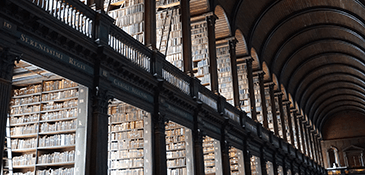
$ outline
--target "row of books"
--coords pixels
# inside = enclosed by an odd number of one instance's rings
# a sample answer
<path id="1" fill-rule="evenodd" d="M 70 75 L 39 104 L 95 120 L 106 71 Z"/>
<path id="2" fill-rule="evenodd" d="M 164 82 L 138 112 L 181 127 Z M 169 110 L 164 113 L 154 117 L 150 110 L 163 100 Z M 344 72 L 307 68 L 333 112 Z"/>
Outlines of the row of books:
<path id="1" fill-rule="evenodd" d="M 37 140 L 36 138 L 33 138 L 29 139 L 12 139 L 11 142 L 11 148 L 14 149 L 26 149 L 35 148 L 37 145 Z"/>
<path id="2" fill-rule="evenodd" d="M 40 112 L 40 105 L 35 105 L 33 106 L 24 106 L 12 107 L 10 111 L 10 115 L 14 115 L 27 113 Z"/>
<path id="3" fill-rule="evenodd" d="M 25 105 L 27 104 L 40 102 L 40 95 L 35 95 L 33 96 L 21 98 L 13 98 L 10 103 L 10 106 L 21 105 Z"/>
<path id="4" fill-rule="evenodd" d="M 61 135 L 44 136 L 39 138 L 39 147 L 49 147 L 64 146 L 68 146 L 75 145 L 75 134 L 59 134 Z"/>
<path id="5" fill-rule="evenodd" d="M 10 128 L 10 132 L 11 136 L 17 136 L 27 134 L 36 134 L 38 131 L 38 125 L 36 124 L 32 124 L 34 125 L 19 126 Z"/>
<path id="6" fill-rule="evenodd" d="M 167 159 L 175 158 L 184 157 L 186 156 L 186 150 L 178 150 L 180 151 L 176 151 L 166 152 L 166 155 Z"/>
<path id="7" fill-rule="evenodd" d="M 109 174 L 112 175 L 144 175 L 144 171 L 143 168 L 139 168 L 135 169 L 131 169 L 117 170 L 113 170 L 109 171 Z"/>
<path id="8" fill-rule="evenodd" d="M 47 81 L 43 83 L 43 91 L 47 91 L 63 89 L 68 88 L 77 87 L 78 85 L 78 84 L 72 81 L 63 79 L 61 80 L 51 81 Z"/>
<path id="9" fill-rule="evenodd" d="M 122 150 L 109 152 L 108 157 L 110 159 L 121 159 L 130 158 L 143 157 L 144 154 L 143 149 L 133 149 L 129 150 Z"/>
<path id="10" fill-rule="evenodd" d="M 180 142 L 185 141 L 185 135 L 174 135 L 172 136 L 167 136 L 165 137 L 166 143 Z"/>
<path id="11" fill-rule="evenodd" d="M 56 92 L 43 94 L 42 95 L 42 101 L 47 101 L 63 99 L 65 98 L 76 97 L 80 94 L 79 93 L 77 89 L 74 89 L 70 90 Z"/>
<path id="12" fill-rule="evenodd" d="M 131 139 L 133 139 L 143 138 L 143 130 L 135 129 L 127 131 L 126 132 L 116 131 L 110 131 L 113 132 L 117 132 L 115 133 L 111 133 L 110 135 L 110 139 L 113 140 Z"/>
<path id="13" fill-rule="evenodd" d="M 47 123 L 42 123 L 40 127 L 40 132 L 49 132 L 58 131 L 71 130 L 76 129 L 76 120 L 70 120 L 68 121 L 62 121 L 56 122 L 53 124 Z"/>
<path id="14" fill-rule="evenodd" d="M 117 142 L 113 142 L 109 144 L 109 150 L 113 150 L 126 149 L 139 148 L 143 148 L 144 144 L 144 143 L 143 139 L 137 139 L 135 140 L 122 140 Z"/>
<path id="15" fill-rule="evenodd" d="M 39 156 L 38 157 L 38 164 L 44 164 L 59 163 L 63 163 L 74 162 L 75 160 L 75 151 L 73 150 L 69 151 L 59 152 L 55 152 L 47 154 L 43 154 Z"/>
<path id="16" fill-rule="evenodd" d="M 74 168 L 60 168 L 56 169 L 51 169 L 41 170 L 37 170 L 37 174 L 35 175 L 74 175 Z"/>
<path id="17" fill-rule="evenodd" d="M 136 120 L 138 121 L 134 121 L 126 122 L 121 124 L 117 124 L 115 125 L 109 126 L 109 131 L 121 131 L 133 129 L 143 129 L 143 120 Z"/>
<path id="18" fill-rule="evenodd" d="M 41 120 L 46 121 L 48 120 L 63 119 L 78 117 L 76 116 L 78 115 L 77 108 L 71 108 L 73 109 L 68 109 L 60 111 L 50 112 L 43 113 L 41 116 Z"/>
<path id="19" fill-rule="evenodd" d="M 24 154 L 20 156 L 17 156 L 13 157 L 13 166 L 19 166 L 30 165 L 34 165 L 35 163 L 36 157 L 35 159 L 35 154 L 31 153 L 33 154 Z"/>
<path id="20" fill-rule="evenodd" d="M 30 85 L 30 86 L 18 89 L 14 89 L 13 92 L 13 96 L 15 97 L 23 95 L 38 93 L 40 93 L 42 91 L 42 87 L 39 83 L 39 85 Z"/>
<path id="21" fill-rule="evenodd" d="M 131 159 L 114 160 L 109 160 L 109 168 L 115 169 L 120 168 L 128 168 L 139 167 L 143 167 L 144 163 L 144 162 L 143 158 L 134 158 L 136 159 L 131 158 Z"/>
<path id="22" fill-rule="evenodd" d="M 49 110 L 59 109 L 73 107 L 77 107 L 78 103 L 78 100 L 68 100 L 70 101 L 66 101 L 62 103 L 48 103 L 42 106 L 42 110 L 44 111 L 45 109 L 46 111 Z"/>
<path id="23" fill-rule="evenodd" d="M 16 117 L 11 117 L 10 119 L 10 123 L 11 125 L 16 124 L 20 124 L 32 122 L 38 122 L 39 118 L 39 114 L 31 114 L 31 115 Z"/>
<path id="24" fill-rule="evenodd" d="M 167 160 L 167 167 L 183 166 L 187 165 L 186 164 L 186 158 L 179 158 L 175 159 Z"/>

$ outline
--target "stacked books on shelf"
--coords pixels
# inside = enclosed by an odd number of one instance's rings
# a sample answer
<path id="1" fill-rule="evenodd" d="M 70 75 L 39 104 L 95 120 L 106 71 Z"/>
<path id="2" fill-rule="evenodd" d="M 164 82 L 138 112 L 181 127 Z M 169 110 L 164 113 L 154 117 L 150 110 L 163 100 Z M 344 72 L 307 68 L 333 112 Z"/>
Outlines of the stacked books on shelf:
<path id="1" fill-rule="evenodd" d="M 251 118 L 251 106 L 250 101 L 249 88 L 247 74 L 247 67 L 245 63 L 237 65 L 238 82 L 239 86 L 239 96 L 241 109 L 247 113 L 247 116 Z"/>
<path id="2" fill-rule="evenodd" d="M 11 149 L 12 157 L 12 174 L 21 175 L 28 175 L 32 174 L 43 175 L 47 175 L 52 173 L 73 175 L 74 171 L 76 134 L 76 127 L 79 105 L 79 92 L 81 88 L 78 84 L 66 79 L 59 79 L 61 80 L 43 81 L 42 83 L 14 89 L 12 99 L 10 105 L 9 125 L 11 142 L 6 146 Z"/>
<path id="3" fill-rule="evenodd" d="M 156 45 L 160 52 L 166 55 L 166 60 L 178 68 L 183 71 L 182 45 L 182 30 L 181 13 L 179 0 L 161 0 L 156 2 L 157 11 L 156 14 L 156 35 L 157 43 Z"/>
<path id="4" fill-rule="evenodd" d="M 192 158 L 191 130 L 178 124 L 174 122 L 170 121 L 171 122 L 166 123 L 165 128 L 166 149 L 167 169 L 167 175 L 188 175 L 192 170 L 190 166 L 190 161 Z"/>
<path id="5" fill-rule="evenodd" d="M 232 82 L 231 63 L 229 50 L 229 46 L 227 42 L 223 44 L 217 45 L 216 54 L 217 52 L 217 60 L 218 78 L 219 90 L 222 95 L 226 98 L 227 102 L 233 105 L 234 105 L 233 96 L 233 86 Z"/>
<path id="6" fill-rule="evenodd" d="M 231 175 L 239 175 L 244 174 L 244 168 L 243 155 L 242 151 L 234 147 L 231 147 L 229 151 L 230 165 L 230 167 Z"/>
<path id="7" fill-rule="evenodd" d="M 221 167 L 222 167 L 221 163 L 220 159 L 221 161 L 220 155 L 221 157 L 220 148 L 220 142 L 208 136 L 205 136 L 204 140 L 203 138 L 203 150 L 204 158 L 205 174 L 208 175 L 222 175 L 222 171 Z"/>
<path id="8" fill-rule="evenodd" d="M 199 20 L 201 21 L 196 21 L 191 23 L 191 32 L 192 52 L 192 56 L 193 66 L 194 76 L 198 78 L 201 82 L 201 84 L 205 86 L 210 89 L 210 81 L 209 60 L 209 56 L 208 31 L 207 22 L 204 20 Z"/>
<path id="9" fill-rule="evenodd" d="M 143 175 L 145 171 L 145 167 L 146 157 L 145 152 L 149 152 L 147 151 L 145 143 L 148 143 L 149 138 L 149 134 L 144 133 L 151 133 L 147 125 L 151 125 L 150 121 L 150 114 L 142 110 L 118 100 L 114 100 L 110 106 L 108 111 L 109 117 L 109 132 L 108 141 L 109 139 L 108 148 L 108 168 L 109 166 L 108 174 L 111 175 L 129 174 L 138 175 Z"/>
<path id="10" fill-rule="evenodd" d="M 266 103 L 267 113 L 268 126 L 270 130 L 270 131 L 274 132 L 274 128 L 273 119 L 275 112 L 276 114 L 275 110 L 273 110 L 271 102 L 270 93 L 269 87 L 266 87 L 264 91 Z"/>
<path id="11" fill-rule="evenodd" d="M 258 157 L 254 156 L 253 155 L 250 159 L 251 169 L 251 174 L 254 175 L 260 175 L 261 173 L 260 159 Z"/>
<path id="12" fill-rule="evenodd" d="M 260 88 L 259 80 L 258 76 L 254 76 L 253 78 L 254 92 L 255 102 L 256 110 L 256 114 L 258 122 L 260 122 L 262 125 L 263 123 L 264 118 L 263 120 L 262 104 Z"/>
<path id="13" fill-rule="evenodd" d="M 144 43 L 144 0 L 105 0 L 104 3 L 104 7 L 109 8 L 108 15 L 115 19 L 115 24 L 133 37 L 142 43 Z"/>

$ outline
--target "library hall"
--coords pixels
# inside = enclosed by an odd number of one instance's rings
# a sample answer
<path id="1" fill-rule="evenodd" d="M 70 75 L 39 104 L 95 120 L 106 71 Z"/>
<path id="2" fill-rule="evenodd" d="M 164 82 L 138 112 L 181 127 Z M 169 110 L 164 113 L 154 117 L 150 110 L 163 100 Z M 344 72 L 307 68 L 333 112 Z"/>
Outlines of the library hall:
<path id="1" fill-rule="evenodd" d="M 0 0 L 0 175 L 365 175 L 365 0 L 21 0 Z"/>

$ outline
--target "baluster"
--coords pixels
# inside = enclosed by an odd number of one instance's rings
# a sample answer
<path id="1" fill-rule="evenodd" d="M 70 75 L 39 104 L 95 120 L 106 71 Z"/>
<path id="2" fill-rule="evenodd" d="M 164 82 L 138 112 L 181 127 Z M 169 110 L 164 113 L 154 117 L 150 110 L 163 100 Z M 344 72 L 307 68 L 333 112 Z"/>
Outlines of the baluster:
<path id="1" fill-rule="evenodd" d="M 61 10 L 60 15 L 61 13 L 60 17 L 62 22 L 65 22 L 65 18 L 64 20 L 65 16 L 64 17 L 65 13 L 65 3 L 63 2 L 61 2 L 61 5 L 60 12 Z"/>
<path id="2" fill-rule="evenodd" d="M 46 12 L 48 11 L 49 7 L 49 0 L 45 0 L 45 8 L 44 8 Z"/>
<path id="3" fill-rule="evenodd" d="M 61 1 L 57 1 L 57 5 L 56 9 L 57 13 L 57 19 L 60 20 L 61 16 Z"/>
<path id="4" fill-rule="evenodd" d="M 48 0 L 48 11 L 52 16 L 52 12 L 53 0 Z"/>
<path id="5" fill-rule="evenodd" d="M 41 8 L 44 9 L 45 9 L 45 0 L 41 0 Z"/>
<path id="6" fill-rule="evenodd" d="M 72 5 L 70 5 L 68 11 L 68 24 L 71 28 L 72 27 L 72 23 L 73 13 L 73 9 Z"/>
<path id="7" fill-rule="evenodd" d="M 85 25 L 86 15 L 85 17 L 82 13 L 82 18 L 81 23 L 83 34 L 86 34 L 86 30 Z"/>
<path id="8" fill-rule="evenodd" d="M 57 0 L 54 0 L 53 3 L 53 16 L 57 18 L 57 2 L 58 4 Z"/>
<path id="9" fill-rule="evenodd" d="M 80 26 L 79 28 L 80 17 L 80 13 L 77 9 L 76 11 L 75 22 L 75 29 L 78 30 L 79 30 Z"/>
<path id="10" fill-rule="evenodd" d="M 77 13 L 75 6 L 72 10 L 72 26 L 75 30 L 76 26 L 76 23 L 75 25 L 76 19 L 76 14 L 77 16 L 76 12 Z"/>

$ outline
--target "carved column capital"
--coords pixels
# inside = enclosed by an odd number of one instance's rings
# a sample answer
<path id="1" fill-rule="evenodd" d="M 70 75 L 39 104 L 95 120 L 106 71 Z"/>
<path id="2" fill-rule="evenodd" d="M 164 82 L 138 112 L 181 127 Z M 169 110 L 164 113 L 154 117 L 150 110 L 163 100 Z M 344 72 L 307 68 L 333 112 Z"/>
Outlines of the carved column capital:
<path id="1" fill-rule="evenodd" d="M 0 79 L 7 81 L 11 81 L 12 79 L 12 72 L 15 64 L 14 63 L 15 61 L 19 61 L 22 55 L 22 54 L 11 49 L 7 48 L 2 48 L 0 51 Z"/>

